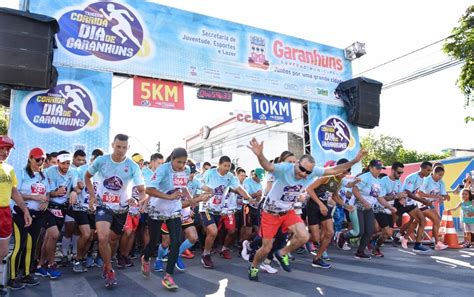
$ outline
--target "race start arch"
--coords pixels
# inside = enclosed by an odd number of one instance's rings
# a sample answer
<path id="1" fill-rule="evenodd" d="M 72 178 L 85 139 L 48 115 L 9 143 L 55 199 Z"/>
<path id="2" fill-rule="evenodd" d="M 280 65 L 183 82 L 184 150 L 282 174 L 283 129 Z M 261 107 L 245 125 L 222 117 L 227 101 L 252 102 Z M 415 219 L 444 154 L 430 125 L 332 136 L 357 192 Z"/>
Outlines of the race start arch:
<path id="1" fill-rule="evenodd" d="M 27 143 L 34 133 L 36 143 L 47 150 L 56 148 L 58 143 L 69 146 L 71 150 L 83 147 L 87 152 L 96 147 L 108 147 L 109 142 L 108 135 L 112 74 L 132 75 L 143 83 L 148 79 L 158 79 L 179 85 L 185 84 L 214 87 L 254 94 L 258 100 L 296 100 L 305 103 L 303 116 L 306 120 L 305 142 L 311 149 L 319 164 L 328 160 L 354 156 L 359 148 L 358 130 L 347 122 L 342 102 L 333 95 L 338 84 L 352 77 L 351 62 L 344 58 L 344 50 L 277 33 L 144 1 L 119 0 L 109 1 L 45 0 L 25 0 L 29 5 L 29 11 L 54 17 L 59 21 L 60 30 L 56 37 L 57 48 L 54 53 L 53 63 L 59 70 L 58 84 L 54 89 L 35 92 L 17 91 L 12 92 L 12 113 L 10 134 L 18 141 Z M 156 87 L 141 97 L 137 104 L 166 106 L 178 103 L 179 96 L 173 97 L 173 90 L 160 89 Z M 30 147 L 24 146 L 12 153 L 12 164 L 22 164 Z M 267 115 L 260 112 L 253 115 L 259 119 L 272 120 L 270 112 L 275 104 L 260 104 L 260 111 L 267 110 Z M 273 120 L 284 119 L 274 115 Z"/>

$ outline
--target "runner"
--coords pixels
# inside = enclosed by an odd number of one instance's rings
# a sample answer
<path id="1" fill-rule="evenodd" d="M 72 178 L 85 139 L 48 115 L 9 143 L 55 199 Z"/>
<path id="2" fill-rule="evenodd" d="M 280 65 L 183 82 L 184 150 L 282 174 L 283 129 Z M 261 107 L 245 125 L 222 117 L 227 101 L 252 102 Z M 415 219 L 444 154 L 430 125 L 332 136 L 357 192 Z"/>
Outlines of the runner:
<path id="1" fill-rule="evenodd" d="M 130 182 L 137 186 L 140 201 L 145 200 L 145 190 L 143 176 L 137 164 L 131 159 L 126 157 L 126 153 L 129 147 L 128 140 L 128 136 L 123 134 L 117 134 L 114 138 L 112 145 L 113 153 L 99 157 L 86 172 L 85 177 L 85 184 L 90 195 L 89 208 L 93 211 L 96 206 L 96 225 L 99 243 L 99 251 L 104 261 L 103 276 L 107 288 L 117 284 L 115 273 L 112 267 L 112 251 L 116 250 L 119 238 L 122 233 L 130 204 L 135 203 L 135 199 L 129 197 L 127 192 Z M 92 178 L 96 174 L 98 174 L 98 188 L 96 193 L 94 188 Z"/>
<path id="2" fill-rule="evenodd" d="M 384 199 L 380 196 L 381 190 L 380 180 L 378 177 L 382 169 L 386 169 L 379 160 L 371 160 L 368 166 L 368 171 L 358 177 L 362 180 L 353 187 L 353 193 L 357 199 L 356 206 L 358 210 L 358 216 L 361 240 L 357 251 L 354 257 L 357 259 L 369 259 L 372 257 L 364 252 L 374 231 L 374 218 L 375 220 L 373 209 L 374 205 L 378 202 L 384 207 L 388 209 L 394 214 L 397 210 Z"/>
<path id="3" fill-rule="evenodd" d="M 46 159 L 43 165 L 43 170 L 44 170 L 50 167 L 58 165 L 57 164 L 57 152 L 46 153 Z"/>
<path id="4" fill-rule="evenodd" d="M 207 170 L 203 177 L 201 189 L 214 195 L 209 202 L 204 203 L 200 203 L 200 217 L 206 229 L 206 234 L 205 245 L 201 261 L 205 268 L 213 268 L 214 264 L 211 258 L 211 253 L 218 230 L 217 226 L 222 223 L 228 229 L 235 229 L 235 220 L 233 216 L 228 216 L 221 211 L 226 207 L 228 190 L 232 189 L 242 196 L 244 200 L 253 200 L 241 186 L 237 178 L 229 172 L 231 165 L 231 159 L 227 156 L 222 156 L 219 160 L 219 164 L 218 168 L 211 169 Z M 221 254 L 225 259 L 230 255 L 224 244 Z"/>
<path id="5" fill-rule="evenodd" d="M 76 200 L 79 190 L 77 186 L 77 174 L 76 170 L 70 167 L 72 156 L 66 151 L 62 151 L 58 153 L 58 165 L 47 169 L 46 173 L 51 191 L 48 209 L 45 214 L 44 221 L 44 227 L 46 231 L 41 253 L 39 264 L 40 266 L 37 268 L 36 275 L 55 279 L 61 276 L 61 272 L 57 268 L 55 261 L 56 244 L 64 224 L 66 214 L 69 204 L 69 199 Z"/>
<path id="6" fill-rule="evenodd" d="M 161 232 L 160 228 L 165 222 L 170 234 L 170 253 L 167 264 L 166 273 L 162 281 L 163 286 L 169 290 L 175 290 L 179 288 L 175 283 L 173 278 L 174 268 L 179 255 L 179 251 L 181 228 L 182 224 L 181 219 L 181 210 L 183 206 L 194 205 L 198 200 L 191 197 L 186 187 L 187 186 L 190 169 L 186 165 L 188 155 L 184 148 L 175 148 L 168 161 L 157 170 L 151 179 L 146 191 L 150 197 L 150 205 L 148 222 L 150 233 L 150 241 L 144 250 L 141 260 L 141 268 L 142 274 L 147 278 L 150 274 L 150 266 L 149 261 L 157 245 Z M 185 197 L 187 203 L 180 201 Z"/>
<path id="7" fill-rule="evenodd" d="M 244 240 L 248 240 L 252 235 L 255 230 L 256 233 L 259 223 L 259 211 L 258 207 L 260 202 L 263 197 L 263 188 L 262 183 L 265 176 L 265 171 L 261 168 L 256 168 L 254 171 L 254 175 L 245 179 L 243 183 L 243 187 L 248 193 L 255 201 L 251 203 L 245 200 L 243 201 L 244 225 Z"/>
<path id="8" fill-rule="evenodd" d="M 250 142 L 249 147 L 257 157 L 260 164 L 265 170 L 274 174 L 275 178 L 274 184 L 267 197 L 263 207 L 260 231 L 263 239 L 262 246 L 257 252 L 255 256 L 252 264 L 249 268 L 249 280 L 258 281 L 259 265 L 267 255 L 271 251 L 275 235 L 281 226 L 283 234 L 289 230 L 294 234 L 290 244 L 275 252 L 275 256 L 278 260 L 285 271 L 290 272 L 291 270 L 288 257 L 288 253 L 305 244 L 309 239 L 309 235 L 304 223 L 300 217 L 296 215 L 293 209 L 294 204 L 306 187 L 310 185 L 316 176 L 331 175 L 336 175 L 348 170 L 352 165 L 356 163 L 365 155 L 365 151 L 361 151 L 354 160 L 334 167 L 325 169 L 320 167 L 315 167 L 315 161 L 313 157 L 309 155 L 303 155 L 296 164 L 286 163 L 272 164 L 267 160 L 263 154 L 263 142 L 259 143 L 254 137 Z"/>
<path id="9" fill-rule="evenodd" d="M 90 199 L 88 191 L 85 184 L 85 175 L 87 171 L 96 159 L 104 154 L 102 150 L 96 148 L 92 153 L 90 164 L 84 164 L 77 169 L 78 181 L 78 186 L 81 191 L 78 196 L 76 201 L 73 199 L 70 200 L 71 208 L 71 214 L 78 226 L 80 236 L 77 245 L 77 255 L 75 263 L 74 261 L 73 271 L 78 273 L 87 272 L 87 266 L 86 255 L 93 240 L 96 227 L 95 222 L 95 214 L 91 213 L 89 209 L 89 201 Z M 94 188 L 97 192 L 97 186 L 98 184 L 97 177 L 93 177 L 93 182 Z M 90 267 L 92 261 L 90 259 Z"/>
<path id="10" fill-rule="evenodd" d="M 39 284 L 39 280 L 33 274 L 32 264 L 35 259 L 35 246 L 40 232 L 44 209 L 46 209 L 49 191 L 49 185 L 41 167 L 46 157 L 44 151 L 40 148 L 35 148 L 30 151 L 27 165 L 21 172 L 19 178 L 18 187 L 16 187 L 17 181 L 12 167 L 4 162 L 8 155 L 13 143 L 10 139 L 5 136 L 0 136 L 0 173 L 1 177 L 0 190 L 0 265 L 3 266 L 3 259 L 8 253 L 8 244 L 10 240 L 10 236 L 14 229 L 14 245 L 10 261 L 10 274 L 6 285 L 12 290 L 24 289 L 25 285 L 30 286 L 34 286 Z M 15 204 L 12 205 L 13 221 L 13 225 L 9 214 L 7 217 L 9 206 L 11 196 Z M 5 292 L 6 294 L 6 289 L 1 288 L 0 293 Z M 23 275 L 19 275 L 20 271 L 23 271 Z M 8 271 L 5 267 L 4 274 Z"/>
<path id="11" fill-rule="evenodd" d="M 380 194 L 390 205 L 395 206 L 396 200 L 400 204 L 399 200 L 405 201 L 407 195 L 402 186 L 400 179 L 404 172 L 404 165 L 399 162 L 394 162 L 391 167 L 391 171 L 390 175 L 383 177 L 380 182 L 382 186 Z M 371 254 L 376 257 L 382 257 L 384 256 L 380 249 L 385 240 L 393 235 L 393 218 L 391 213 L 386 212 L 386 210 L 381 204 L 377 202 L 374 207 L 375 218 L 382 231 L 381 235 L 377 238 Z M 416 244 L 414 249 L 424 252 L 428 249 Z"/>
<path id="12" fill-rule="evenodd" d="M 402 188 L 405 192 L 407 196 L 405 200 L 401 199 L 395 200 L 394 205 L 397 209 L 396 218 L 397 216 L 397 222 L 400 222 L 404 213 L 408 213 L 410 216 L 412 221 L 415 221 L 418 226 L 416 234 L 416 242 L 413 251 L 418 252 L 427 253 L 432 250 L 421 244 L 424 234 L 424 229 L 426 224 L 424 215 L 417 204 L 418 201 L 421 205 L 428 200 L 418 197 L 418 191 L 423 182 L 423 178 L 428 177 L 432 169 L 432 164 L 426 161 L 421 163 L 420 170 L 407 176 L 403 184 Z M 400 240 L 403 248 L 407 249 L 408 240 L 406 237 L 412 232 L 405 232 L 410 226 L 410 222 L 400 227 Z M 401 223 L 396 224 L 400 226 Z"/>
<path id="13" fill-rule="evenodd" d="M 445 172 L 443 167 L 438 166 L 433 169 L 433 174 L 429 176 L 424 179 L 422 184 L 419 189 L 419 196 L 428 200 L 424 204 L 426 205 L 421 208 L 421 210 L 426 218 L 427 217 L 433 224 L 433 228 L 432 232 L 435 243 L 435 250 L 442 250 L 447 248 L 448 246 L 439 241 L 439 230 L 441 219 L 436 209 L 434 208 L 433 203 L 436 201 L 442 203 L 447 200 L 449 202 L 450 198 L 441 182 L 440 182 Z"/>
<path id="14" fill-rule="evenodd" d="M 333 237 L 334 233 L 332 217 L 330 212 L 328 209 L 328 200 L 332 199 L 337 203 L 351 210 L 351 207 L 345 204 L 339 196 L 339 191 L 342 186 L 347 186 L 347 181 L 343 178 L 349 174 L 351 169 L 350 168 L 337 176 L 323 177 L 315 180 L 312 184 L 308 186 L 307 191 L 311 199 L 308 201 L 306 209 L 308 220 L 308 225 L 311 236 L 310 239 L 312 242 L 316 242 L 319 233 L 321 232 L 320 242 L 318 251 L 313 260 L 312 267 L 326 268 L 332 268 L 330 264 L 324 261 L 323 256 Z M 336 162 L 330 163 L 330 166 L 339 165 L 349 162 L 347 159 L 341 159 Z"/>

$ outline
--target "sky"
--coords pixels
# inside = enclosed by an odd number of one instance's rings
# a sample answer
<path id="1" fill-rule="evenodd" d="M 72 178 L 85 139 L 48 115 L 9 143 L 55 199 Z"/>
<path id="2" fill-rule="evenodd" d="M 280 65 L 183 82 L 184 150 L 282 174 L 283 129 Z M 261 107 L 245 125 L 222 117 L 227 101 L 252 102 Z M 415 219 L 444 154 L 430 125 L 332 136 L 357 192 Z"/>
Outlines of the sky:
<path id="1" fill-rule="evenodd" d="M 445 1 L 364 1 L 344 1 L 340 0 L 322 1 L 307 0 L 303 1 L 254 1 L 242 0 L 236 1 L 158 0 L 153 2 L 288 35 L 344 49 L 355 41 L 365 42 L 367 54 L 351 63 L 354 75 L 448 36 L 458 20 L 472 2 L 462 0 L 450 1 L 448 6 Z M 401 138 L 407 148 L 438 153 L 444 148 L 474 148 L 473 132 L 474 123 L 465 124 L 463 118 L 474 111 L 463 108 L 464 98 L 455 83 L 460 71 L 460 65 L 429 76 L 383 91 L 380 98 L 381 112 L 379 127 L 370 130 L 359 129 L 361 136 L 371 133 L 395 136 Z M 131 105 L 132 79 L 114 78 L 111 125 L 111 135 L 121 132 L 131 134 L 132 150 L 148 155 L 156 149 L 156 143 L 160 140 L 164 154 L 170 151 L 174 146 L 184 146 L 183 137 L 198 131 L 200 127 L 217 121 L 236 109 L 250 110 L 250 100 L 248 96 L 234 95 L 233 104 L 199 101 L 199 105 L 187 99 L 187 111 L 149 110 Z M 447 56 L 441 52 L 441 42 L 417 53 L 367 73 L 363 75 L 387 84 L 423 68 L 448 60 Z M 185 87 L 185 98 L 195 96 L 195 90 Z M 0 4 L 10 6 L 17 1 L 3 0 Z M 301 130 L 298 120 L 291 129 Z"/>

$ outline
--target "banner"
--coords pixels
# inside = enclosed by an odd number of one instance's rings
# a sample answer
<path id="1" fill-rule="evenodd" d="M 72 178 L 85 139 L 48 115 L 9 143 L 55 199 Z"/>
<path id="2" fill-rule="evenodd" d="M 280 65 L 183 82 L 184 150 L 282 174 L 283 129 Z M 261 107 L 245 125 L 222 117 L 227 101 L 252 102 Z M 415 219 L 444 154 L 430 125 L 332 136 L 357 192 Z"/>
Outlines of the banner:
<path id="1" fill-rule="evenodd" d="M 101 148 L 105 150 L 109 147 L 109 135 L 110 105 L 112 78 L 112 73 L 104 73 L 86 70 L 58 67 L 59 76 L 56 88 L 34 92 L 24 91 L 12 91 L 10 133 L 16 145 L 9 158 L 9 162 L 18 170 L 26 165 L 29 151 L 35 147 L 41 147 L 47 152 L 66 150 L 72 153 L 77 149 L 83 149 L 88 155 L 96 148 Z"/>
<path id="2" fill-rule="evenodd" d="M 255 120 L 263 120 L 283 122 L 292 122 L 291 110 L 291 106 L 289 98 L 281 98 L 262 95 L 256 94 L 252 94 L 251 98 L 252 104 L 252 118 Z"/>
<path id="3" fill-rule="evenodd" d="M 133 104 L 136 106 L 170 109 L 184 110 L 184 92 L 182 83 L 178 83 L 154 79 L 150 79 L 138 77 L 135 77 L 133 81 L 134 84 L 133 89 Z"/>
<path id="4" fill-rule="evenodd" d="M 323 166 L 327 161 L 332 160 L 336 161 L 342 158 L 350 160 L 355 157 L 360 149 L 358 130 L 356 127 L 347 122 L 347 116 L 344 108 L 330 105 L 310 102 L 308 106 L 309 113 L 311 145 L 311 155 L 315 157 L 318 166 Z M 359 162 L 353 169 L 353 173 L 360 172 L 361 166 Z"/>
<path id="5" fill-rule="evenodd" d="M 30 11 L 55 17 L 58 21 L 61 29 L 57 36 L 58 49 L 53 57 L 56 65 L 90 69 L 165 79 L 266 94 L 284 97 L 342 105 L 341 100 L 334 98 L 334 91 L 338 83 L 351 78 L 351 63 L 344 58 L 344 50 L 313 42 L 232 22 L 168 7 L 148 1 L 119 0 L 109 1 L 48 0 L 49 1 L 30 0 Z"/>

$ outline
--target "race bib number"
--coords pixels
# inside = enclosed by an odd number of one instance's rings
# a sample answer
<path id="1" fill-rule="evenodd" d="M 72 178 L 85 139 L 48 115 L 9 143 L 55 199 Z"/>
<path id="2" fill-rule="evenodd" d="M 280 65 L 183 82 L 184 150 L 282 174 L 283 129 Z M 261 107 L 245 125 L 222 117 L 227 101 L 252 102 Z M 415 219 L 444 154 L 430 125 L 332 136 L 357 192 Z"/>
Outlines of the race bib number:
<path id="1" fill-rule="evenodd" d="M 185 174 L 174 174 L 173 179 L 173 184 L 175 188 L 182 188 L 186 186 L 188 181 L 188 180 Z"/>
<path id="2" fill-rule="evenodd" d="M 102 195 L 102 200 L 104 203 L 114 204 L 118 205 L 120 202 L 120 195 L 116 194 L 107 193 Z"/>
<path id="3" fill-rule="evenodd" d="M 31 185 L 31 191 L 33 195 L 45 195 L 46 193 L 46 186 L 45 188 L 44 184 L 38 182 Z"/>
<path id="4" fill-rule="evenodd" d="M 56 217 L 61 218 L 65 217 L 63 215 L 63 212 L 59 209 L 50 209 L 50 212 Z"/>

